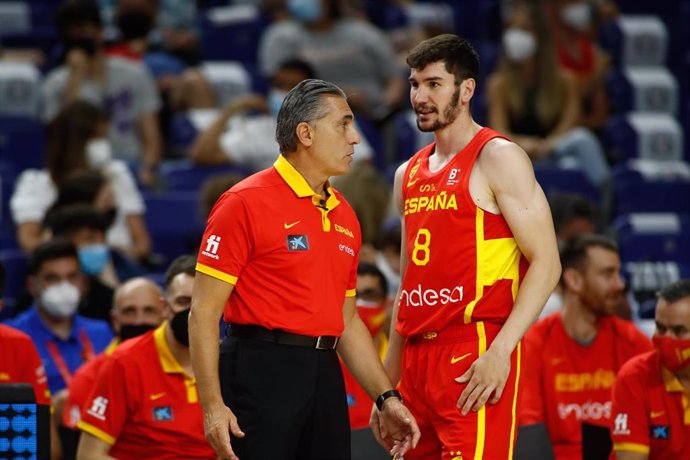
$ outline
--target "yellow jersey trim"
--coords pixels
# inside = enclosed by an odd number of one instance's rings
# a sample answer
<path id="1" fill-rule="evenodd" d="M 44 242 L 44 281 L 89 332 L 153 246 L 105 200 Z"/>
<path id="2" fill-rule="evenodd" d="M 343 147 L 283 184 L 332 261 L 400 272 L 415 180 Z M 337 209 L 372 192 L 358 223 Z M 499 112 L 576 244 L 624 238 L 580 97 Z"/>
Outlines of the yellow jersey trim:
<path id="1" fill-rule="evenodd" d="M 103 352 L 105 356 L 108 356 L 113 353 L 121 341 L 118 337 L 114 337 Z"/>
<path id="2" fill-rule="evenodd" d="M 613 446 L 614 451 L 628 451 L 641 453 L 645 454 L 649 454 L 650 449 L 649 446 L 635 443 L 623 442 L 625 443 L 614 443 Z"/>
<path id="3" fill-rule="evenodd" d="M 161 365 L 165 373 L 172 374 L 183 374 L 187 396 L 188 403 L 194 403 L 198 402 L 198 396 L 195 378 L 187 373 L 172 354 L 165 337 L 165 331 L 168 326 L 166 321 L 154 331 L 154 340 Z"/>
<path id="4" fill-rule="evenodd" d="M 355 297 L 356 295 L 356 289 L 348 289 L 350 290 L 346 290 L 345 296 L 348 297 Z"/>
<path id="5" fill-rule="evenodd" d="M 223 272 L 213 268 L 197 262 L 196 267 L 196 271 L 200 272 L 225 282 L 232 285 L 236 285 L 238 278 L 235 276 L 229 275 Z"/>
<path id="6" fill-rule="evenodd" d="M 482 460 L 485 442 L 486 432 L 486 403 L 477 411 L 477 431 L 476 448 L 474 458 L 474 460 Z M 487 343 L 484 322 L 480 321 L 476 323 L 478 338 L 478 356 L 480 356 L 487 351 Z"/>
<path id="7" fill-rule="evenodd" d="M 77 423 L 77 427 L 83 431 L 90 434 L 100 440 L 106 443 L 111 446 L 115 444 L 116 440 L 115 438 L 102 430 L 82 420 Z"/>
<path id="8" fill-rule="evenodd" d="M 475 222 L 476 242 L 476 280 L 475 297 L 466 307 L 464 313 L 464 323 L 469 325 L 472 321 L 472 314 L 477 302 L 483 297 L 483 289 L 485 285 L 485 276 L 483 264 L 484 256 L 483 252 L 484 248 L 484 211 L 480 208 L 477 207 Z"/>

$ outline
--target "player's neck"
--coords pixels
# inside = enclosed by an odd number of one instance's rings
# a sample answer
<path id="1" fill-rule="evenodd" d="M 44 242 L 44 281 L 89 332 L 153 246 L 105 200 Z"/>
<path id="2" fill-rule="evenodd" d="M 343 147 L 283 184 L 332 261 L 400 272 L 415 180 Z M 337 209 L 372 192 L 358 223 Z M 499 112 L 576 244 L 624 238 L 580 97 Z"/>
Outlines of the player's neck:
<path id="1" fill-rule="evenodd" d="M 73 325 L 73 317 L 63 318 L 56 318 L 43 311 L 40 307 L 36 306 L 37 311 L 43 323 L 48 329 L 63 340 L 67 340 L 71 334 Z"/>
<path id="2" fill-rule="evenodd" d="M 564 297 L 564 303 L 561 314 L 561 318 L 565 330 L 572 339 L 581 344 L 587 344 L 592 342 L 597 335 L 599 324 L 599 316 L 588 309 L 578 300 L 566 294 Z"/>
<path id="3" fill-rule="evenodd" d="M 463 149 L 482 128 L 482 127 L 473 120 L 468 110 L 467 112 L 463 111 L 451 124 L 440 130 L 434 132 L 436 145 L 434 154 L 445 159 L 450 158 Z"/>

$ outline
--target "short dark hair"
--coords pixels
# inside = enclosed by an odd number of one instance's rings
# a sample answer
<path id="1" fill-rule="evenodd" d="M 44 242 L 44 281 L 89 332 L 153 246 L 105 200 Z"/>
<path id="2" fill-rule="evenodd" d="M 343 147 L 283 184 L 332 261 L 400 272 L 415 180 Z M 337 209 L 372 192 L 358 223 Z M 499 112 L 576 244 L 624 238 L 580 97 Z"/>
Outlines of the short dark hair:
<path id="1" fill-rule="evenodd" d="M 363 262 L 358 265 L 357 275 L 370 275 L 378 278 L 380 286 L 382 290 L 385 299 L 388 295 L 389 288 L 388 287 L 388 283 L 384 275 L 378 267 L 369 263 Z"/>
<path id="2" fill-rule="evenodd" d="M 441 61 L 445 64 L 446 71 L 454 75 L 456 86 L 470 77 L 476 81 L 479 77 L 479 55 L 468 41 L 454 34 L 441 34 L 423 41 L 414 47 L 408 55 L 406 62 L 411 69 L 420 70 L 433 63 Z"/>
<path id="3" fill-rule="evenodd" d="M 78 205 L 67 206 L 56 210 L 49 215 L 46 220 L 46 227 L 50 228 L 54 236 L 60 236 L 69 238 L 73 234 L 82 228 L 86 228 L 100 231 L 104 233 L 108 230 L 108 222 L 104 214 L 91 206 L 76 204 Z"/>
<path id="4" fill-rule="evenodd" d="M 29 274 L 34 275 L 39 273 L 45 263 L 53 260 L 67 258 L 73 258 L 77 263 L 79 262 L 77 249 L 69 240 L 59 237 L 45 242 L 36 247 L 29 260 Z"/>
<path id="5" fill-rule="evenodd" d="M 559 193 L 552 196 L 549 201 L 556 233 L 558 233 L 563 226 L 576 219 L 585 219 L 591 222 L 596 228 L 597 224 L 597 209 L 593 202 L 581 195 L 575 194 Z"/>
<path id="6" fill-rule="evenodd" d="M 58 197 L 53 208 L 77 204 L 92 204 L 107 181 L 101 172 L 93 170 L 79 171 L 66 177 L 58 192 Z"/>
<path id="7" fill-rule="evenodd" d="M 91 25 L 102 27 L 102 21 L 97 2 L 93 0 L 65 0 L 57 9 L 54 18 L 55 27 L 61 37 L 64 38 L 69 28 L 74 26 Z"/>
<path id="8" fill-rule="evenodd" d="M 294 70 L 302 73 L 305 75 L 305 79 L 312 79 L 316 78 L 316 73 L 314 69 L 310 64 L 303 60 L 295 58 L 289 59 L 281 63 L 278 67 L 278 71 L 283 70 Z"/>
<path id="9" fill-rule="evenodd" d="M 613 239 L 601 235 L 587 234 L 581 234 L 567 240 L 561 247 L 560 254 L 562 269 L 564 271 L 571 268 L 581 271 L 584 267 L 589 248 L 595 247 L 599 247 L 613 252 L 618 253 L 618 247 L 616 243 Z"/>
<path id="10" fill-rule="evenodd" d="M 196 273 L 196 258 L 191 255 L 183 255 L 176 258 L 169 266 L 165 274 L 164 286 L 166 290 L 169 288 L 174 278 L 181 273 L 194 277 Z"/>
<path id="11" fill-rule="evenodd" d="M 690 297 L 690 279 L 681 279 L 670 284 L 664 287 L 657 293 L 657 297 L 669 303 L 673 303 L 684 299 Z"/>
<path id="12" fill-rule="evenodd" d="M 333 96 L 346 98 L 345 94 L 336 84 L 317 79 L 306 79 L 295 86 L 287 95 L 277 115 L 276 140 L 283 155 L 293 152 L 297 149 L 296 127 L 303 122 L 312 122 L 323 118 L 327 113 L 323 103 L 324 96 Z"/>

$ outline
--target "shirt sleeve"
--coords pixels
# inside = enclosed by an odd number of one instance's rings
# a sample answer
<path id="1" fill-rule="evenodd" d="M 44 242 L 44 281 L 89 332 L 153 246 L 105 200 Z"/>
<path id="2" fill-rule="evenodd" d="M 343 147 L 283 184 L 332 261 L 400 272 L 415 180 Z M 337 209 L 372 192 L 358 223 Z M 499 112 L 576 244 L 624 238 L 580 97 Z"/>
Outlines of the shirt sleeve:
<path id="1" fill-rule="evenodd" d="M 524 379 L 524 383 L 519 414 L 519 426 L 541 423 L 545 423 L 544 407 L 542 385 L 542 362 L 540 348 L 542 342 L 537 329 L 532 329 L 525 334 L 524 343 L 524 349 L 523 358 L 525 363 L 522 375 Z"/>
<path id="2" fill-rule="evenodd" d="M 629 451 L 649 454 L 649 433 L 650 427 L 647 415 L 647 407 L 644 387 L 645 385 L 640 374 L 631 372 L 632 368 L 629 363 L 620 370 L 613 388 L 611 426 L 612 439 L 614 451 Z"/>
<path id="3" fill-rule="evenodd" d="M 202 238 L 197 261 L 197 271 L 214 277 L 234 285 L 240 275 L 250 256 L 254 241 L 253 232 L 251 228 L 250 214 L 242 197 L 233 192 L 226 192 L 216 203 L 209 216 L 206 229 Z"/>
<path id="4" fill-rule="evenodd" d="M 111 445 L 115 443 L 123 428 L 127 418 L 128 409 L 127 392 L 128 384 L 126 380 L 124 367 L 119 361 L 110 358 L 105 360 L 87 404 L 83 409 L 80 420 L 77 424 L 78 428 Z"/>
<path id="5" fill-rule="evenodd" d="M 27 170 L 21 174 L 15 186 L 14 191 L 10 200 L 10 207 L 15 224 L 21 224 L 29 222 L 41 222 L 43 219 L 49 207 L 53 204 L 57 197 L 57 193 L 50 177 L 46 171 L 40 170 Z"/>

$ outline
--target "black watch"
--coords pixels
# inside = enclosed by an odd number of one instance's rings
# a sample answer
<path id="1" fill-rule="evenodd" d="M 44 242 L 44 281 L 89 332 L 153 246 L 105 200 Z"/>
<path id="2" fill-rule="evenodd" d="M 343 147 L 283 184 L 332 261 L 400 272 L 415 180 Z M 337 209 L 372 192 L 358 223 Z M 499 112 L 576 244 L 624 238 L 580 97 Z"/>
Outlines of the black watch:
<path id="1" fill-rule="evenodd" d="M 375 403 L 378 410 L 381 411 L 384 403 L 388 398 L 393 397 L 398 398 L 402 403 L 403 399 L 402 396 L 398 390 L 392 389 L 379 395 L 376 400 Z"/>

